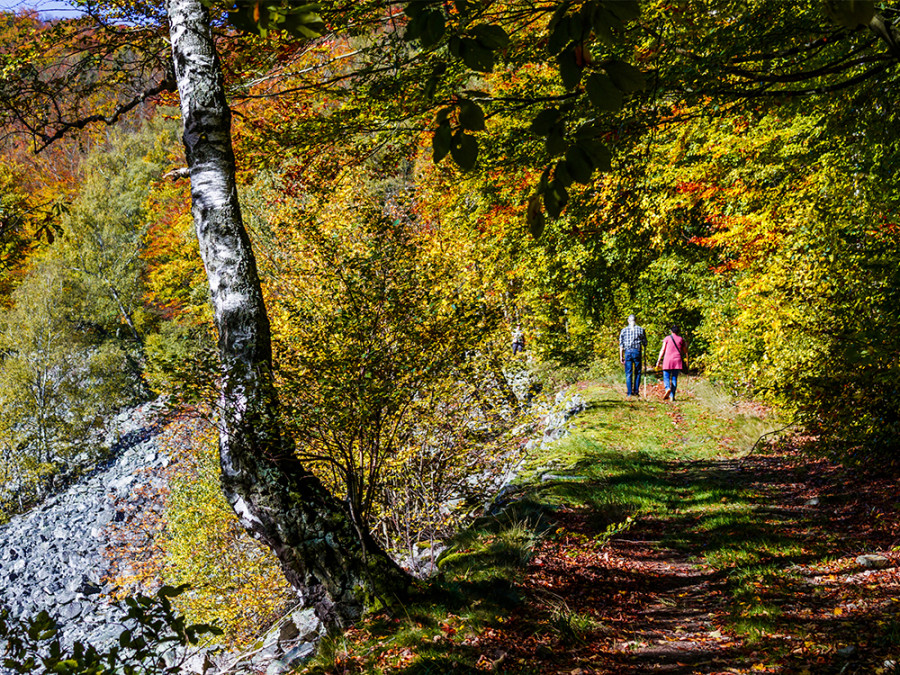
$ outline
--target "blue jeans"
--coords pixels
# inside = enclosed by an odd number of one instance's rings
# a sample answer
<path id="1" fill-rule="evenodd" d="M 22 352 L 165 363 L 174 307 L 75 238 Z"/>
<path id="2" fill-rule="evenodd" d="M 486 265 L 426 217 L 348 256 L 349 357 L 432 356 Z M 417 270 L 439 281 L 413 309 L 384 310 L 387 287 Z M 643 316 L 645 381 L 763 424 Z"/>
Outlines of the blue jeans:
<path id="1" fill-rule="evenodd" d="M 626 380 L 626 392 L 628 396 L 639 394 L 642 364 L 641 361 L 641 349 L 626 349 L 624 352 L 624 361 Z"/>
<path id="2" fill-rule="evenodd" d="M 677 387 L 677 379 L 681 369 L 675 369 L 673 370 L 663 370 L 663 381 L 665 389 L 670 390 L 670 396 L 672 400 L 674 400 Z"/>

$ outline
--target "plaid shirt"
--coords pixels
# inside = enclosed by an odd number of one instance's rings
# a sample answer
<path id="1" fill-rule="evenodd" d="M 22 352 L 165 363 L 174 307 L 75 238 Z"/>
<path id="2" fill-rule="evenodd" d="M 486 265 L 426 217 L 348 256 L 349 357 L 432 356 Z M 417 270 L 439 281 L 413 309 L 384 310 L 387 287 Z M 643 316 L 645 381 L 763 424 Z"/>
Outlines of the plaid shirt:
<path id="1" fill-rule="evenodd" d="M 641 347 L 647 345 L 647 340 L 645 332 L 642 327 L 635 325 L 629 325 L 621 330 L 619 337 L 620 346 L 625 350 L 634 349 L 641 349 Z"/>

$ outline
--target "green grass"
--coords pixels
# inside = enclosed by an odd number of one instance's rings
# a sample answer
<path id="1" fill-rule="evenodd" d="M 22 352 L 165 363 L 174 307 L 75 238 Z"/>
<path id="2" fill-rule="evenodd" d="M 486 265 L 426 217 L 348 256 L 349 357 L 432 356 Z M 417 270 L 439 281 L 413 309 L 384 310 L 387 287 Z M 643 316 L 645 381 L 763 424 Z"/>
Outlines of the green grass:
<path id="1" fill-rule="evenodd" d="M 791 527 L 784 515 L 766 513 L 766 497 L 751 487 L 733 483 L 729 465 L 749 451 L 760 436 L 777 428 L 779 421 L 741 412 L 723 394 L 703 380 L 694 380 L 681 390 L 685 396 L 675 405 L 652 400 L 626 401 L 622 396 L 601 385 L 588 388 L 584 393 L 591 402 L 589 410 L 574 423 L 575 434 L 553 448 L 545 449 L 534 461 L 540 463 L 563 462 L 584 474 L 583 484 L 566 484 L 538 490 L 548 503 L 564 503 L 593 510 L 598 516 L 621 521 L 624 514 L 662 519 L 669 524 L 661 544 L 686 551 L 727 575 L 732 604 L 732 628 L 752 640 L 770 633 L 782 611 L 760 592 L 760 588 L 777 589 L 791 583 L 790 566 L 810 556 L 809 547 L 778 533 Z"/>

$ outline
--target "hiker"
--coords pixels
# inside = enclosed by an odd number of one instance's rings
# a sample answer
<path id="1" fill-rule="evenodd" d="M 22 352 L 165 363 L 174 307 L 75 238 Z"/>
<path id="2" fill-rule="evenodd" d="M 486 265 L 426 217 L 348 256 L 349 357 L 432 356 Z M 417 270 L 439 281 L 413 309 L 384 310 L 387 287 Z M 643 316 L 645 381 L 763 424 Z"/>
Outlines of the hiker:
<path id="1" fill-rule="evenodd" d="M 678 376 L 682 370 L 687 368 L 687 350 L 685 340 L 678 334 L 679 328 L 674 323 L 669 326 L 670 335 L 664 338 L 656 366 L 658 370 L 662 365 L 663 373 L 663 381 L 665 389 L 664 399 L 675 400 Z"/>
<path id="2" fill-rule="evenodd" d="M 628 325 L 620 331 L 619 340 L 620 361 L 625 366 L 626 384 L 626 397 L 639 396 L 642 365 L 643 348 L 647 345 L 646 333 L 642 327 L 636 324 L 636 318 L 634 314 L 630 314 L 627 319 Z"/>
<path id="3" fill-rule="evenodd" d="M 512 350 L 514 355 L 521 351 L 524 352 L 525 348 L 525 338 L 520 324 L 517 324 L 512 334 L 513 339 L 512 344 Z"/>

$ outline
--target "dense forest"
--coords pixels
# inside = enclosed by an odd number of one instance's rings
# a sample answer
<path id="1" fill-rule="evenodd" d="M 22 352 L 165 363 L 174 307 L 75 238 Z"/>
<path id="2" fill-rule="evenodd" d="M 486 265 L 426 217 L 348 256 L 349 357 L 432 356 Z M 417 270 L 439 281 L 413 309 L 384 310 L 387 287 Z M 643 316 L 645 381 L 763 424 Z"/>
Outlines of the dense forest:
<path id="1" fill-rule="evenodd" d="M 521 423 L 527 401 L 583 375 L 618 371 L 618 332 L 633 312 L 656 348 L 674 321 L 682 327 L 695 369 L 734 396 L 771 406 L 785 427 L 814 438 L 821 456 L 864 467 L 893 467 L 900 431 L 900 241 L 897 236 L 900 153 L 897 8 L 892 2 L 598 0 L 317 3 L 81 2 L 73 19 L 44 19 L 29 9 L 0 14 L 0 265 L 0 520 L 27 510 L 107 457 L 104 422 L 115 413 L 161 395 L 172 412 L 172 451 L 181 458 L 170 481 L 159 549 L 122 588 L 162 582 L 193 585 L 180 606 L 196 621 L 220 620 L 234 643 L 249 640 L 297 589 L 327 623 L 343 626 L 407 593 L 411 579 L 387 554 L 451 535 L 471 514 L 440 507 Z M 516 325 L 525 332 L 526 356 L 509 350 Z M 530 391 L 514 391 L 513 375 L 527 372 Z"/>

